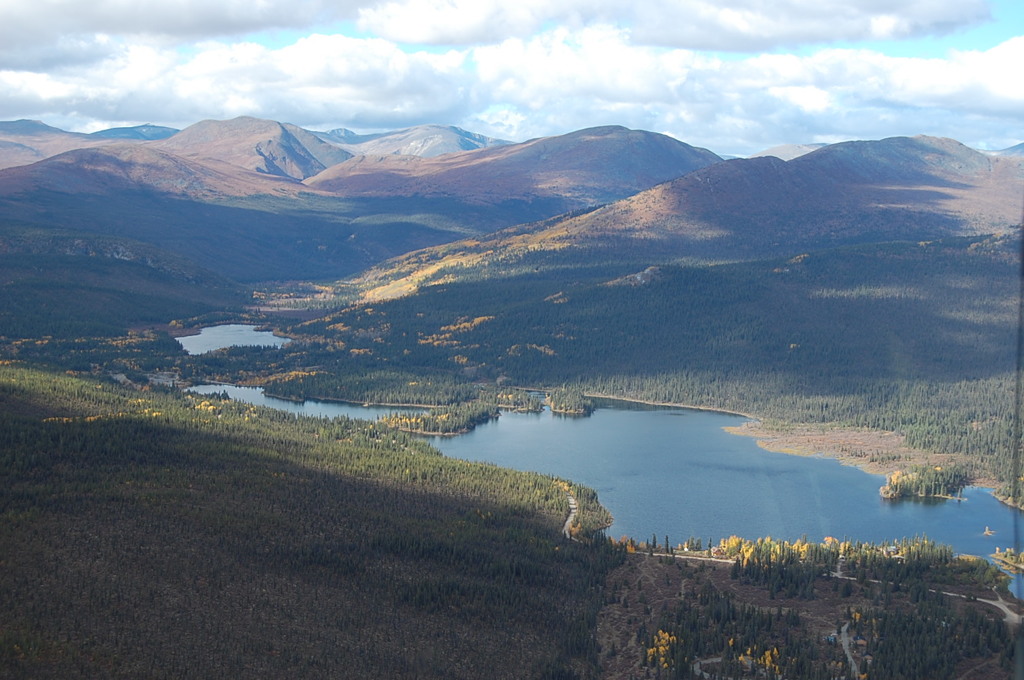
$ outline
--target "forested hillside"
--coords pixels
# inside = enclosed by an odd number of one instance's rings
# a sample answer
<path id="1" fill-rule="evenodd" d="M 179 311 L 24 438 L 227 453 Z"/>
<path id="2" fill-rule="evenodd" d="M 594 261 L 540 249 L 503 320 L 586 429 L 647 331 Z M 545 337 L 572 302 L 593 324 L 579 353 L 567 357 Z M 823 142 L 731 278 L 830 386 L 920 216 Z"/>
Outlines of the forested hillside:
<path id="1" fill-rule="evenodd" d="M 539 386 L 573 385 L 582 391 L 745 412 L 778 422 L 825 423 L 899 431 L 916 447 L 964 454 L 975 469 L 1004 474 L 1010 447 L 1017 283 L 1016 244 L 1010 239 L 979 238 L 930 242 L 877 244 L 805 254 L 784 260 L 704 266 L 664 265 L 629 271 L 613 260 L 577 265 L 571 255 L 522 257 L 500 275 L 492 264 L 479 277 L 467 266 L 455 282 L 424 287 L 418 294 L 398 299 L 355 305 L 286 330 L 297 339 L 276 362 L 280 369 L 304 370 L 311 376 L 275 378 L 273 391 L 291 396 L 344 397 L 351 374 L 383 369 L 408 372 L 448 370 L 465 378 Z M 296 391 L 284 391 L 288 383 L 305 386 Z"/>
<path id="2" fill-rule="evenodd" d="M 583 536 L 607 520 L 591 492 L 551 478 L 444 458 L 424 443 L 390 429 L 361 421 L 301 419 L 213 398 L 126 390 L 95 379 L 81 380 L 6 364 L 0 367 L 0 612 L 0 677 L 163 678 L 206 677 L 522 678 L 595 677 L 593 630 L 599 584 L 618 553 L 603 546 L 566 542 L 561 533 L 570 489 L 579 501 Z"/>

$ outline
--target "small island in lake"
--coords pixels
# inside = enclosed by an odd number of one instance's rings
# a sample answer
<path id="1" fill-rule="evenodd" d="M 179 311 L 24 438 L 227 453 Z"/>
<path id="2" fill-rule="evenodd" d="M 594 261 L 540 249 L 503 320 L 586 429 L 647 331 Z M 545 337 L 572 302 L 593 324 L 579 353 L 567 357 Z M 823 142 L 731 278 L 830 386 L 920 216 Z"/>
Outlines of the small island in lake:
<path id="1" fill-rule="evenodd" d="M 907 497 L 923 497 L 958 498 L 969 481 L 967 473 L 960 466 L 930 466 L 918 465 L 904 471 L 896 471 L 888 475 L 886 484 L 878 490 L 883 498 L 892 499 Z"/>
<path id="2" fill-rule="evenodd" d="M 553 413 L 574 416 L 590 416 L 595 408 L 592 401 L 583 395 L 581 390 L 562 388 L 548 392 L 545 401 Z"/>

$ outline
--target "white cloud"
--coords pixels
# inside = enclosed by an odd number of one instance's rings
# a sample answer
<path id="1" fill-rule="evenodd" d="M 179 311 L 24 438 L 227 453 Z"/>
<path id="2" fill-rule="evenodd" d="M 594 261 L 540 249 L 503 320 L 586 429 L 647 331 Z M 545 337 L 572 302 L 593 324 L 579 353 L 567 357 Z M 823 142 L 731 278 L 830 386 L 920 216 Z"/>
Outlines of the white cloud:
<path id="1" fill-rule="evenodd" d="M 887 4 L 864 0 L 839 5 L 830 0 L 785 0 L 771 17 L 755 0 L 734 0 L 725 5 L 703 0 L 654 0 L 635 8 L 608 0 L 524 0 L 512 7 L 487 0 L 415 0 L 361 4 L 363 27 L 416 40 L 495 40 L 460 49 L 415 48 L 386 39 L 314 34 L 277 48 L 223 39 L 178 44 L 143 35 L 87 32 L 115 28 L 114 9 L 127 10 L 129 0 L 98 0 L 98 17 L 68 20 L 79 29 L 36 51 L 0 48 L 0 119 L 33 117 L 74 129 L 95 129 L 103 123 L 151 122 L 181 127 L 201 119 L 255 115 L 317 128 L 337 126 L 376 130 L 436 121 L 510 139 L 525 139 L 606 123 L 664 132 L 722 153 L 750 153 L 775 144 L 924 133 L 961 137 L 965 118 L 973 125 L 965 142 L 1009 146 L 1024 138 L 1019 113 L 1024 106 L 1024 82 L 1013 72 L 1024 59 L 1024 38 L 1016 38 L 985 51 L 960 51 L 935 59 L 899 58 L 864 49 L 825 49 L 806 54 L 758 54 L 721 57 L 655 42 L 701 40 L 728 43 L 742 34 L 769 41 L 800 35 L 822 37 L 827 14 L 837 34 L 937 30 L 979 14 L 978 1 Z M 233 0 L 203 10 L 200 0 L 182 0 L 167 7 L 218 17 L 220 29 L 301 22 L 323 10 L 324 0 L 300 2 L 291 17 L 281 17 L 285 0 L 251 1 L 251 18 L 235 18 L 243 5 Z M 22 26 L 31 24 L 25 0 L 3 0 L 22 13 Z M 136 13 L 116 25 L 141 30 L 148 24 Z M 54 11 L 80 4 L 51 0 Z M 355 1 L 336 11 L 354 13 L 361 7 Z M 652 24 L 657 9 L 663 26 Z M 157 17 L 171 9 L 153 7 Z M 0 23 L 0 34 L 13 30 Z"/>
<path id="2" fill-rule="evenodd" d="M 935 0 L 927 3 L 916 0 L 781 0 L 769 4 L 759 0 L 651 0 L 637 3 L 615 2 L 608 0 L 520 0 L 514 4 L 501 0 L 393 0 L 359 9 L 359 25 L 365 30 L 395 41 L 425 44 L 478 44 L 499 42 L 507 38 L 525 38 L 553 23 L 574 29 L 605 24 L 631 27 L 635 44 L 748 52 L 788 45 L 829 43 L 839 40 L 887 39 L 948 33 L 956 28 L 974 24 L 989 18 L 988 0 Z"/>
<path id="3" fill-rule="evenodd" d="M 24 45 L 33 42 L 47 42 L 60 36 L 97 34 L 122 35 L 176 36 L 190 39 L 222 35 L 235 35 L 268 29 L 307 27 L 318 21 L 355 18 L 355 3 L 318 0 L 88 0 L 3 0 L 3 20 L 0 24 L 0 45 Z"/>
<path id="4" fill-rule="evenodd" d="M 462 53 L 407 53 L 384 40 L 347 38 L 343 36 L 312 36 L 275 51 L 255 43 L 202 43 L 189 55 L 145 45 L 122 46 L 119 51 L 98 63 L 52 76 L 13 71 L 0 71 L 0 89 L 9 95 L 0 100 L 0 117 L 4 117 L 15 99 L 20 110 L 77 112 L 80 116 L 120 121 L 132 118 L 182 126 L 203 118 L 228 118 L 243 114 L 268 117 L 289 122 L 384 126 L 463 118 L 466 95 Z"/>
<path id="5" fill-rule="evenodd" d="M 500 43 L 509 38 L 524 39 L 557 25 L 573 31 L 588 27 L 610 25 L 629 28 L 632 44 L 747 52 L 801 44 L 942 34 L 980 22 L 989 17 L 988 0 L 781 0 L 771 3 L 755 0 L 654 0 L 630 4 L 617 0 L 520 0 L 514 3 L 496 0 L 162 0 L 4 0 L 0 34 L 0 67 L 16 68 L 103 58 L 116 42 L 145 40 L 171 44 L 287 30 L 315 30 L 318 25 L 354 20 L 367 34 L 406 44 L 477 45 Z"/>
<path id="6" fill-rule="evenodd" d="M 1019 119 L 1024 83 L 1010 72 L 1024 60 L 1024 38 L 1015 39 L 986 52 L 955 53 L 944 59 L 926 60 L 888 57 L 873 51 L 829 49 L 808 56 L 760 55 L 745 59 L 715 60 L 691 51 L 630 46 L 625 30 L 595 28 L 573 34 L 559 30 L 529 41 L 515 40 L 474 50 L 480 88 L 508 112 L 520 113 L 515 127 L 523 137 L 612 122 L 668 132 L 681 139 L 725 152 L 751 152 L 779 143 L 923 134 L 961 137 L 963 117 L 971 115 L 974 129 L 1006 138 L 1024 138 Z"/>
<path id="7" fill-rule="evenodd" d="M 552 18 L 550 9 L 543 3 L 532 0 L 522 0 L 518 2 L 494 2 L 490 0 L 405 0 L 400 2 L 386 2 L 360 10 L 358 24 L 363 29 L 397 42 L 437 44 L 465 44 L 499 41 L 507 37 L 524 36 L 534 32 L 545 19 Z"/>
<path id="8" fill-rule="evenodd" d="M 567 100 L 580 99 L 597 108 L 610 108 L 626 103 L 656 107 L 680 102 L 680 88 L 684 86 L 690 69 L 715 62 L 685 50 L 668 51 L 655 48 L 630 46 L 627 31 L 606 26 L 589 28 L 573 33 L 559 29 L 527 41 L 512 38 L 498 45 L 477 48 L 472 52 L 480 88 L 487 91 L 492 98 L 524 108 L 538 110 L 550 107 L 561 109 Z"/>
<path id="9" fill-rule="evenodd" d="M 832 105 L 832 99 L 828 92 L 816 86 L 782 86 L 768 88 L 769 94 L 794 105 L 802 111 L 816 113 L 829 110 Z"/>
<path id="10" fill-rule="evenodd" d="M 634 34 L 637 40 L 647 43 L 701 49 L 753 51 L 805 44 L 825 44 L 843 40 L 888 39 L 947 33 L 956 28 L 974 24 L 989 18 L 988 3 L 984 0 L 918 2 L 914 0 L 898 0 L 894 2 L 878 2 L 874 0 L 780 0 L 771 4 L 753 0 L 735 0 L 725 3 L 708 0 L 687 0 L 680 2 L 666 1 L 643 5 L 636 18 Z"/>

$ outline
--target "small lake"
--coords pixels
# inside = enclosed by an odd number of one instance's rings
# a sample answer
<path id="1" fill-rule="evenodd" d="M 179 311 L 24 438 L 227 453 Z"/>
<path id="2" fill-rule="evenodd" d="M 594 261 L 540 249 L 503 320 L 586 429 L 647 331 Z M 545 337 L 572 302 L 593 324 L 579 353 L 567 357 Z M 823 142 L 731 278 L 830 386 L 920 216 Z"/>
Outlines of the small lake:
<path id="1" fill-rule="evenodd" d="M 793 540 L 804 536 L 818 542 L 827 536 L 879 542 L 921 535 L 952 546 L 957 552 L 985 556 L 1015 543 L 1015 523 L 1021 514 L 997 501 L 985 488 L 966 488 L 963 501 L 886 501 L 878 495 L 885 478 L 821 457 L 803 457 L 765 451 L 753 439 L 727 433 L 722 428 L 742 424 L 744 417 L 716 412 L 603 401 L 589 418 L 560 417 L 546 410 L 538 414 L 507 413 L 463 436 L 429 438 L 445 455 L 564 477 L 596 489 L 601 502 L 615 517 L 607 533 L 612 536 L 628 535 L 643 541 L 655 534 L 661 543 L 667 534 L 673 546 L 694 535 L 706 544 L 734 534 L 750 538 L 765 536 Z M 214 385 L 192 388 L 207 393 L 227 391 L 232 398 L 309 415 L 371 418 L 407 409 L 309 401 L 300 404 L 264 396 L 261 389 Z M 986 537 L 986 526 L 995 533 Z"/>
<path id="2" fill-rule="evenodd" d="M 224 348 L 235 346 L 265 346 L 279 347 L 289 343 L 291 339 L 279 337 L 268 331 L 258 331 L 255 326 L 243 324 L 228 324 L 203 328 L 198 334 L 194 335 L 177 337 L 176 339 L 189 355 L 195 355 L 202 354 Z"/>

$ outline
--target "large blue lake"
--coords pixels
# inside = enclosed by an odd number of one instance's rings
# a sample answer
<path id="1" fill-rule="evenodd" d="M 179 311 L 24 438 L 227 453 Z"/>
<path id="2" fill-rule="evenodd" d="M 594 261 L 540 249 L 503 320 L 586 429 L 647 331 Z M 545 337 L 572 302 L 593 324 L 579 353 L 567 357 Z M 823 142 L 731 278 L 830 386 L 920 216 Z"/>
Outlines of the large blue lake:
<path id="1" fill-rule="evenodd" d="M 730 434 L 722 429 L 745 422 L 741 416 L 679 408 L 647 407 L 621 402 L 605 402 L 588 418 L 566 418 L 546 412 L 538 414 L 507 413 L 463 436 L 430 438 L 445 455 L 568 478 L 596 489 L 615 519 L 609 536 L 629 535 L 639 539 L 668 536 L 673 545 L 692 536 L 715 542 L 730 535 L 820 540 L 826 536 L 877 541 L 920 535 L 952 545 L 957 552 L 987 556 L 998 547 L 1014 546 L 1015 516 L 1020 514 L 995 500 L 984 488 L 967 488 L 962 501 L 885 501 L 877 493 L 885 479 L 825 458 L 804 457 L 768 452 L 758 447 L 753 439 Z M 401 409 L 312 401 L 298 403 L 266 397 L 259 388 L 212 385 L 192 388 L 201 393 L 227 392 L 234 399 L 313 416 L 372 418 Z M 986 526 L 995 533 L 986 537 Z"/>

